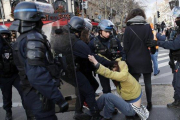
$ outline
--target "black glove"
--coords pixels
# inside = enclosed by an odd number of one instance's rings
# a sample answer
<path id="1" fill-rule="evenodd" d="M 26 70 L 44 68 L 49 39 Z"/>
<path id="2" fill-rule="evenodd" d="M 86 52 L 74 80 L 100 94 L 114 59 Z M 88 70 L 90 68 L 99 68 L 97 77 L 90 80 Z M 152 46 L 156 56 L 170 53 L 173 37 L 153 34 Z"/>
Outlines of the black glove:
<path id="1" fill-rule="evenodd" d="M 157 46 L 157 41 L 155 40 L 149 39 L 146 41 L 146 45 L 149 47 Z"/>

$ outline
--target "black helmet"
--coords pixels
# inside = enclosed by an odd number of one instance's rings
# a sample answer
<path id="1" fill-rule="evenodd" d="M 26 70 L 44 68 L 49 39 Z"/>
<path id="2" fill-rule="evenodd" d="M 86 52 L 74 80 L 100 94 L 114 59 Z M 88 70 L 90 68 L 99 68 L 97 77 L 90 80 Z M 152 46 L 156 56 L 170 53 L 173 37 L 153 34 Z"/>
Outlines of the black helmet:
<path id="1" fill-rule="evenodd" d="M 98 30 L 101 31 L 99 30 L 107 31 L 111 32 L 113 30 L 114 24 L 109 20 L 105 19 L 101 21 L 98 25 Z"/>
<path id="2" fill-rule="evenodd" d="M 4 25 L 0 25 L 0 34 L 6 34 L 10 35 L 11 34 L 7 27 Z"/>
<path id="3" fill-rule="evenodd" d="M 50 13 L 54 12 L 54 11 L 53 7 L 49 4 L 40 2 L 27 2 L 23 1 L 25 2 L 21 2 L 17 4 L 14 10 L 14 19 L 17 20 L 27 21 L 34 22 L 38 21 L 42 18 L 46 16 L 43 15 L 43 12 L 47 12 Z"/>
<path id="4" fill-rule="evenodd" d="M 69 23 L 68 23 L 70 31 L 73 32 L 81 32 L 84 28 L 85 30 L 85 23 L 84 19 L 80 17 L 75 16 L 71 18 Z"/>
<path id="5" fill-rule="evenodd" d="M 2 36 L 6 41 L 7 42 L 11 42 L 11 33 L 5 25 L 0 25 L 0 36 Z"/>

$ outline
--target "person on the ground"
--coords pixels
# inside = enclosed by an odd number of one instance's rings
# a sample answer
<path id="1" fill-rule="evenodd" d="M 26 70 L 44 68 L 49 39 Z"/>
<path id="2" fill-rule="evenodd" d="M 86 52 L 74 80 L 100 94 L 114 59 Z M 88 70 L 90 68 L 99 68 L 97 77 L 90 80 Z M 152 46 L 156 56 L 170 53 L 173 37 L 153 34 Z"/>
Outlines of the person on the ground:
<path id="1" fill-rule="evenodd" d="M 151 47 L 153 46 L 157 46 L 158 45 L 159 47 L 163 47 L 164 49 L 168 49 L 172 50 L 172 55 L 175 61 L 177 61 L 174 69 L 173 81 L 172 84 L 174 88 L 174 102 L 167 104 L 167 107 L 172 108 L 180 108 L 180 79 L 179 81 L 180 77 L 179 78 L 180 74 L 180 53 L 179 55 L 180 51 L 180 42 L 179 44 L 180 40 L 180 29 L 179 31 L 178 29 L 177 34 L 174 40 L 172 41 L 165 41 L 165 37 L 163 36 L 158 35 L 156 36 L 158 40 L 159 41 L 152 40 L 152 39 L 147 41 L 147 45 Z M 176 17 L 175 21 L 177 26 L 180 27 L 180 17 L 179 13 Z"/>
<path id="2" fill-rule="evenodd" d="M 93 63 L 96 68 L 96 72 L 99 74 L 100 74 L 105 77 L 112 79 L 115 84 L 117 88 L 117 90 L 118 94 L 122 97 L 119 97 L 111 93 L 101 95 L 99 99 L 98 97 L 97 103 L 100 110 L 104 110 L 104 119 L 102 120 L 112 120 L 112 115 L 114 108 L 116 108 L 122 113 L 127 116 L 133 116 L 137 113 L 141 119 L 146 120 L 149 116 L 149 112 L 146 108 L 146 107 L 141 104 L 141 100 L 142 94 L 141 86 L 132 75 L 128 72 L 128 68 L 126 63 L 125 62 L 118 59 L 111 70 L 108 68 L 99 63 L 98 62 L 94 57 L 94 56 L 89 55 L 88 57 L 91 62 Z"/>
<path id="3" fill-rule="evenodd" d="M 147 109 L 150 110 L 151 110 L 152 106 L 152 94 L 151 75 L 152 71 L 153 73 L 151 58 L 149 50 L 146 44 L 145 44 L 148 39 L 152 39 L 153 37 L 153 35 L 152 30 L 150 26 L 146 21 L 146 16 L 143 10 L 139 8 L 131 10 L 126 19 L 126 27 L 124 35 L 124 50 L 127 56 L 126 60 L 129 70 L 129 71 L 134 78 L 138 81 L 139 81 L 140 75 L 143 74 L 145 86 L 146 95 L 147 103 Z M 155 53 L 155 47 L 152 47 L 151 49 L 151 53 Z"/>
<path id="4" fill-rule="evenodd" d="M 34 2 L 29 2 L 25 1 L 17 4 L 14 11 L 14 21 L 11 25 L 9 29 L 13 31 L 16 31 L 20 33 L 20 35 L 17 39 L 13 47 L 13 54 L 14 62 L 19 72 L 21 82 L 23 89 L 23 95 L 24 103 L 33 113 L 36 119 L 37 120 L 57 120 L 57 116 L 55 114 L 55 104 L 59 105 L 60 112 L 64 112 L 68 110 L 68 104 L 65 100 L 63 96 L 58 88 L 60 85 L 59 73 L 60 71 L 59 66 L 56 65 L 53 58 L 50 45 L 46 37 L 42 32 L 42 28 L 43 24 L 42 20 L 45 16 L 44 17 L 43 11 L 49 12 L 53 13 L 53 9 L 52 6 L 46 3 Z"/>
<path id="5" fill-rule="evenodd" d="M 98 29 L 99 35 L 89 42 L 89 46 L 92 52 L 92 53 L 99 54 L 100 54 L 106 57 L 111 60 L 112 60 L 118 56 L 118 57 L 121 56 L 125 61 L 126 57 L 125 54 L 119 40 L 117 38 L 113 37 L 112 33 L 114 28 L 114 24 L 109 20 L 105 19 L 98 24 Z M 111 92 L 110 81 L 109 79 L 104 77 L 100 75 L 98 75 L 101 85 L 103 89 L 103 93 L 109 93 Z"/>

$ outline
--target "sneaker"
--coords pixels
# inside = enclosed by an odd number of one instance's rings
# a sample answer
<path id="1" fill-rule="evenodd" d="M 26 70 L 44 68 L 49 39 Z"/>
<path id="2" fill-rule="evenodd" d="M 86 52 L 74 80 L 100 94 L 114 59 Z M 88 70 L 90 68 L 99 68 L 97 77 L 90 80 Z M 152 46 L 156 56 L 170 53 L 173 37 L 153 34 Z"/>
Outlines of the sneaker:
<path id="1" fill-rule="evenodd" d="M 160 71 L 159 69 L 157 74 L 154 74 L 154 76 L 157 76 L 160 72 Z"/>
<path id="2" fill-rule="evenodd" d="M 180 101 L 179 100 L 175 100 L 174 102 L 167 104 L 167 107 L 170 108 L 180 108 Z"/>
<path id="3" fill-rule="evenodd" d="M 8 112 L 6 114 L 5 120 L 12 120 L 12 113 Z"/>
<path id="4" fill-rule="evenodd" d="M 99 114 L 95 114 L 97 115 L 93 115 L 91 119 L 92 120 L 100 120 L 105 119 Z"/>
<path id="5" fill-rule="evenodd" d="M 141 104 L 140 108 L 135 106 L 132 104 L 131 105 L 135 111 L 141 119 L 142 120 L 147 120 L 147 119 L 149 116 L 149 112 L 144 105 Z"/>

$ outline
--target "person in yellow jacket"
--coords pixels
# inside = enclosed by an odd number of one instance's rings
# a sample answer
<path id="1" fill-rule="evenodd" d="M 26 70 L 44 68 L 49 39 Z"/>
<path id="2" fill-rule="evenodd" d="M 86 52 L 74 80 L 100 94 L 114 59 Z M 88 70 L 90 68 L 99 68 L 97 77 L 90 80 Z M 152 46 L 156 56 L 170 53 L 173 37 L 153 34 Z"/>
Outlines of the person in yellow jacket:
<path id="1" fill-rule="evenodd" d="M 118 94 L 122 97 L 119 97 L 111 93 L 101 95 L 101 96 L 97 101 L 98 106 L 101 111 L 104 107 L 104 120 L 111 120 L 112 114 L 114 110 L 115 107 L 125 115 L 128 116 L 133 116 L 137 113 L 141 119 L 142 120 L 146 120 L 149 116 L 149 112 L 144 105 L 141 104 L 141 99 L 142 93 L 141 86 L 133 76 L 128 72 L 128 68 L 127 64 L 119 59 L 118 60 L 114 65 L 113 69 L 111 70 L 108 68 L 107 68 L 101 64 L 94 58 L 94 56 L 89 55 L 88 57 L 91 62 L 93 63 L 97 70 L 95 71 L 99 74 L 107 78 L 109 78 L 113 80 L 117 88 L 117 90 Z"/>
<path id="2" fill-rule="evenodd" d="M 159 46 L 156 46 L 156 52 L 153 54 L 151 54 L 151 58 L 153 62 L 154 72 L 154 76 L 158 75 L 160 72 L 160 70 L 158 68 L 158 59 L 157 61 L 158 57 L 158 50 Z M 158 41 L 157 40 L 156 35 L 156 31 L 154 29 L 154 25 L 151 23 L 150 25 L 154 36 L 154 40 Z"/>

